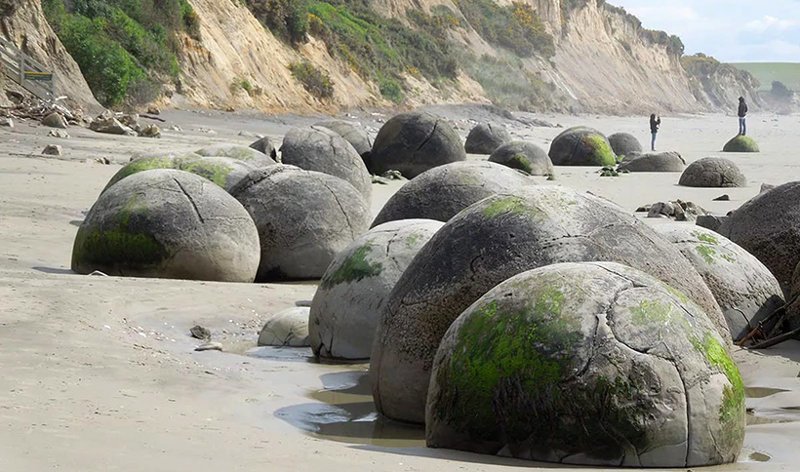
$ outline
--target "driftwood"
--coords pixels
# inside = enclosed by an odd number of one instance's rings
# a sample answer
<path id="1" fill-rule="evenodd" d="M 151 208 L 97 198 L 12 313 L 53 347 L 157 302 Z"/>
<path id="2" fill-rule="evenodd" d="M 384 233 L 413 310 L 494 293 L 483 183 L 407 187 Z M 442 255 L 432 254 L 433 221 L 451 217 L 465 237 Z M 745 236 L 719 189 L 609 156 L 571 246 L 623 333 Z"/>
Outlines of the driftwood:
<path id="1" fill-rule="evenodd" d="M 735 343 L 739 346 L 748 349 L 764 349 L 800 336 L 800 328 L 788 331 L 784 331 L 784 321 L 787 315 L 787 309 L 797 300 L 800 295 L 796 295 L 780 307 L 779 307 L 762 320 L 744 336 Z"/>

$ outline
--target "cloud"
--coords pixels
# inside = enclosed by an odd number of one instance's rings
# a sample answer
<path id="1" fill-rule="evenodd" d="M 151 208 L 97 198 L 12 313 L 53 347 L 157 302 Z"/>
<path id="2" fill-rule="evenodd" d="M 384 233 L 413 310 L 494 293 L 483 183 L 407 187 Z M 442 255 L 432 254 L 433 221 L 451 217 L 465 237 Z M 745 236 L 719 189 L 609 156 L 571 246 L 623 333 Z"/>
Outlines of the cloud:
<path id="1" fill-rule="evenodd" d="M 800 26 L 800 21 L 788 19 L 780 19 L 767 15 L 765 15 L 762 19 L 751 21 L 745 24 L 745 30 L 760 33 L 764 33 L 770 30 L 784 31 Z"/>

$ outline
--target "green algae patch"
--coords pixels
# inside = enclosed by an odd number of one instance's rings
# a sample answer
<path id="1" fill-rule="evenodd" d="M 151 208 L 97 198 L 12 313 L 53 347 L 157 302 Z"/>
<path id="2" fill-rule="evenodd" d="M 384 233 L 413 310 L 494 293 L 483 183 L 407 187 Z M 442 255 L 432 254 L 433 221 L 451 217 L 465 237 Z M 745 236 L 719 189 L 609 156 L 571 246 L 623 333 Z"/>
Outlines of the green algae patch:
<path id="1" fill-rule="evenodd" d="M 157 169 L 172 169 L 176 168 L 176 163 L 174 159 L 170 157 L 153 157 L 151 158 L 146 158 L 138 159 L 127 164 L 120 169 L 111 179 L 104 189 L 104 191 L 116 183 L 129 176 L 143 171 Z"/>
<path id="2" fill-rule="evenodd" d="M 342 283 L 351 283 L 362 279 L 379 275 L 382 271 L 383 267 L 381 263 L 372 263 L 366 259 L 371 249 L 371 245 L 366 245 L 359 248 L 348 258 L 328 277 L 321 283 L 320 287 L 326 289 Z"/>
<path id="3" fill-rule="evenodd" d="M 226 186 L 228 177 L 232 170 L 230 166 L 221 163 L 205 161 L 206 160 L 199 159 L 199 160 L 187 162 L 179 165 L 179 169 L 198 175 L 207 179 L 219 186 L 223 188 Z"/>
<path id="4" fill-rule="evenodd" d="M 691 233 L 700 241 L 708 244 L 719 245 L 719 239 L 707 233 L 702 233 L 698 231 Z"/>
<path id="5" fill-rule="evenodd" d="M 643 300 L 638 306 L 631 309 L 632 313 L 632 320 L 636 325 L 655 324 L 664 324 L 670 321 L 673 317 L 673 305 L 669 303 L 659 301 Z"/>
<path id="6" fill-rule="evenodd" d="M 756 153 L 761 151 L 754 139 L 748 136 L 739 135 L 727 142 L 723 148 L 723 152 L 739 152 Z"/>
<path id="7" fill-rule="evenodd" d="M 91 267 L 95 270 L 104 270 L 112 272 L 119 267 L 129 267 L 138 270 L 142 268 L 156 266 L 169 257 L 167 249 L 151 235 L 143 233 L 128 233 L 123 227 L 111 230 L 95 230 L 79 231 L 73 252 L 73 266 Z"/>
<path id="8" fill-rule="evenodd" d="M 493 218 L 503 214 L 511 213 L 514 214 L 522 214 L 529 210 L 524 199 L 518 197 L 508 196 L 494 199 L 491 203 L 483 209 L 483 215 L 489 218 Z"/>
<path id="9" fill-rule="evenodd" d="M 706 245 L 701 244 L 695 247 L 697 253 L 704 259 L 707 264 L 715 264 L 714 256 L 716 255 L 716 250 Z"/>
<path id="10" fill-rule="evenodd" d="M 615 166 L 617 163 L 617 158 L 606 138 L 600 135 L 594 134 L 589 134 L 583 138 L 585 144 L 591 148 L 591 152 L 595 160 L 597 165 L 606 166 Z"/>
<path id="11" fill-rule="evenodd" d="M 423 234 L 412 232 L 405 238 L 405 243 L 407 248 L 412 248 L 416 247 L 423 238 Z"/>
<path id="12" fill-rule="evenodd" d="M 517 154 L 510 159 L 507 163 L 508 167 L 521 170 L 531 175 L 532 170 L 532 166 L 529 159 L 525 156 L 521 154 Z"/>

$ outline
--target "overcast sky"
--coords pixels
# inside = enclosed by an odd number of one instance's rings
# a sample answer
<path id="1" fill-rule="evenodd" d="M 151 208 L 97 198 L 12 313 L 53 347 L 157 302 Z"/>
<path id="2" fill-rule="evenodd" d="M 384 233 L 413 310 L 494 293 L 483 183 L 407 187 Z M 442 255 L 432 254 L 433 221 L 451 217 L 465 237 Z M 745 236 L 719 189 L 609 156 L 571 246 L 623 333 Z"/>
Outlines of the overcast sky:
<path id="1" fill-rule="evenodd" d="M 611 4 L 624 7 L 627 11 L 638 16 L 646 28 L 662 30 L 680 36 L 686 47 L 686 54 L 698 52 L 709 54 L 725 62 L 800 62 L 800 0 L 607 0 Z"/>

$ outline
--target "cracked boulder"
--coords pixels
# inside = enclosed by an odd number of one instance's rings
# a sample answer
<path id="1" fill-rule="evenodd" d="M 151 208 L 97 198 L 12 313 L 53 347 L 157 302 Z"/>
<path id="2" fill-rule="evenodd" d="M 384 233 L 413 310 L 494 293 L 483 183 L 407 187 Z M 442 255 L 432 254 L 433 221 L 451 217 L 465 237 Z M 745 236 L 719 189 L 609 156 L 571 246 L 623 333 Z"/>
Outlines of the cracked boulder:
<path id="1" fill-rule="evenodd" d="M 226 190 L 229 191 L 255 168 L 243 161 L 224 157 L 205 157 L 197 155 L 174 156 L 164 155 L 163 156 L 145 157 L 138 158 L 123 166 L 110 180 L 103 191 L 125 178 L 143 171 L 155 169 L 178 169 L 204 177 Z"/>
<path id="2" fill-rule="evenodd" d="M 758 259 L 736 244 L 715 232 L 699 226 L 673 223 L 654 227 L 660 235 L 676 246 L 701 276 L 719 304 L 725 317 L 733 339 L 736 340 L 748 333 L 761 321 L 784 304 L 783 293 L 778 282 L 769 270 Z"/>
<path id="3" fill-rule="evenodd" d="M 685 166 L 685 162 L 681 155 L 677 152 L 667 151 L 669 152 L 637 153 L 629 153 L 619 166 L 619 171 L 638 172 L 682 172 Z"/>
<path id="4" fill-rule="evenodd" d="M 272 315 L 267 321 L 259 333 L 258 342 L 258 346 L 295 347 L 309 347 L 309 331 L 308 327 L 309 319 L 309 307 L 292 307 Z"/>
<path id="5" fill-rule="evenodd" d="M 538 176 L 545 176 L 553 174 L 553 165 L 550 158 L 544 150 L 535 144 L 523 141 L 512 141 L 502 145 L 495 150 L 489 157 L 489 161 L 522 171 L 528 174 Z"/>
<path id="6" fill-rule="evenodd" d="M 252 219 L 239 202 L 221 188 L 204 178 L 184 171 L 168 169 L 156 169 L 138 173 L 122 180 L 102 193 L 85 218 L 76 235 L 72 255 L 72 270 L 83 275 L 98 271 L 109 275 L 235 282 L 253 282 L 259 263 L 259 244 L 258 233 Z"/>
<path id="7" fill-rule="evenodd" d="M 471 154 L 483 154 L 487 155 L 491 154 L 499 147 L 505 143 L 510 142 L 512 139 L 505 127 L 499 124 L 485 123 L 481 123 L 472 128 L 467 137 L 465 143 L 465 152 Z"/>
<path id="8" fill-rule="evenodd" d="M 230 144 L 216 144 L 199 149 L 193 153 L 208 157 L 227 157 L 233 159 L 244 161 L 252 166 L 259 168 L 275 165 L 276 163 L 270 156 L 250 147 Z"/>
<path id="9" fill-rule="evenodd" d="M 239 200 L 256 223 L 261 245 L 261 258 L 256 281 L 266 281 L 320 278 L 337 253 L 343 250 L 368 229 L 369 220 L 369 205 L 358 191 L 346 181 L 323 173 L 303 170 L 293 166 L 275 165 L 253 171 L 231 190 L 231 194 Z"/>
<path id="10" fill-rule="evenodd" d="M 417 219 L 388 222 L 374 228 L 354 241 L 348 248 L 338 254 L 324 274 L 312 302 L 309 323 L 311 346 L 316 356 L 323 358 L 348 359 L 369 359 L 378 318 L 394 286 L 413 258 L 443 224 L 438 221 Z"/>
<path id="11" fill-rule="evenodd" d="M 327 128 L 319 126 L 301 128 L 294 128 L 286 134 L 281 149 L 281 155 L 282 163 L 295 166 L 301 169 L 325 173 L 345 180 L 358 190 L 368 202 L 371 197 L 372 186 L 370 174 L 358 153 L 352 145 L 337 133 Z"/>
<path id="12" fill-rule="evenodd" d="M 426 412 L 426 439 L 429 447 L 447 448 L 564 464 L 621 467 L 695 467 L 735 462 L 743 445 L 745 422 L 745 398 L 743 381 L 721 338 L 700 306 L 676 295 L 673 288 L 640 271 L 615 263 L 570 263 L 552 265 L 520 274 L 499 284 L 470 306 L 448 329 L 436 354 Z"/>
<path id="13" fill-rule="evenodd" d="M 746 178 L 734 163 L 728 159 L 712 157 L 707 157 L 698 160 L 690 164 L 685 170 L 681 176 L 678 185 L 692 187 L 713 187 L 717 188 L 738 187 L 742 187 L 746 186 L 747 182 Z"/>
<path id="14" fill-rule="evenodd" d="M 372 228 L 388 221 L 417 218 L 447 221 L 459 212 L 484 198 L 499 193 L 512 191 L 516 188 L 531 185 L 535 185 L 535 181 L 525 174 L 498 164 L 482 161 L 468 161 L 443 165 L 425 172 L 406 183 L 390 198 L 372 223 Z"/>
<path id="15" fill-rule="evenodd" d="M 612 261 L 643 270 L 681 290 L 680 297 L 694 300 L 703 308 L 726 341 L 730 342 L 727 324 L 713 296 L 699 275 L 678 250 L 638 219 L 612 204 L 595 196 L 556 186 L 530 186 L 484 199 L 456 215 L 423 247 L 401 277 L 387 302 L 378 326 L 370 367 L 374 400 L 378 411 L 391 418 L 414 423 L 423 423 L 425 402 L 433 358 L 442 337 L 453 321 L 472 303 L 497 284 L 521 272 L 561 262 Z"/>
<path id="16" fill-rule="evenodd" d="M 372 142 L 366 130 L 358 123 L 349 122 L 340 120 L 331 120 L 317 123 L 314 126 L 326 128 L 338 134 L 343 138 L 350 143 L 360 156 L 369 170 L 369 159 L 372 148 Z"/>
<path id="17" fill-rule="evenodd" d="M 611 135 L 607 138 L 612 149 L 617 156 L 629 156 L 638 153 L 642 153 L 643 149 L 641 144 L 637 138 L 631 134 L 619 132 Z"/>
<path id="18" fill-rule="evenodd" d="M 428 113 L 419 113 L 413 112 L 396 115 L 385 123 L 380 130 L 374 142 L 370 160 L 373 172 L 378 175 L 390 170 L 397 170 L 405 177 L 411 179 L 431 168 L 467 159 L 461 139 L 449 123 Z"/>
<path id="19" fill-rule="evenodd" d="M 800 262 L 800 206 L 800 182 L 789 182 L 764 193 L 759 194 L 734 211 L 722 222 L 718 232 L 751 253 L 763 263 L 777 279 L 785 295 L 790 293 L 794 269 Z"/>
<path id="20" fill-rule="evenodd" d="M 616 156 L 607 138 L 600 132 L 592 128 L 580 126 L 567 129 L 561 133 L 552 141 L 549 154 L 553 164 L 557 166 L 615 166 L 617 162 Z"/>

